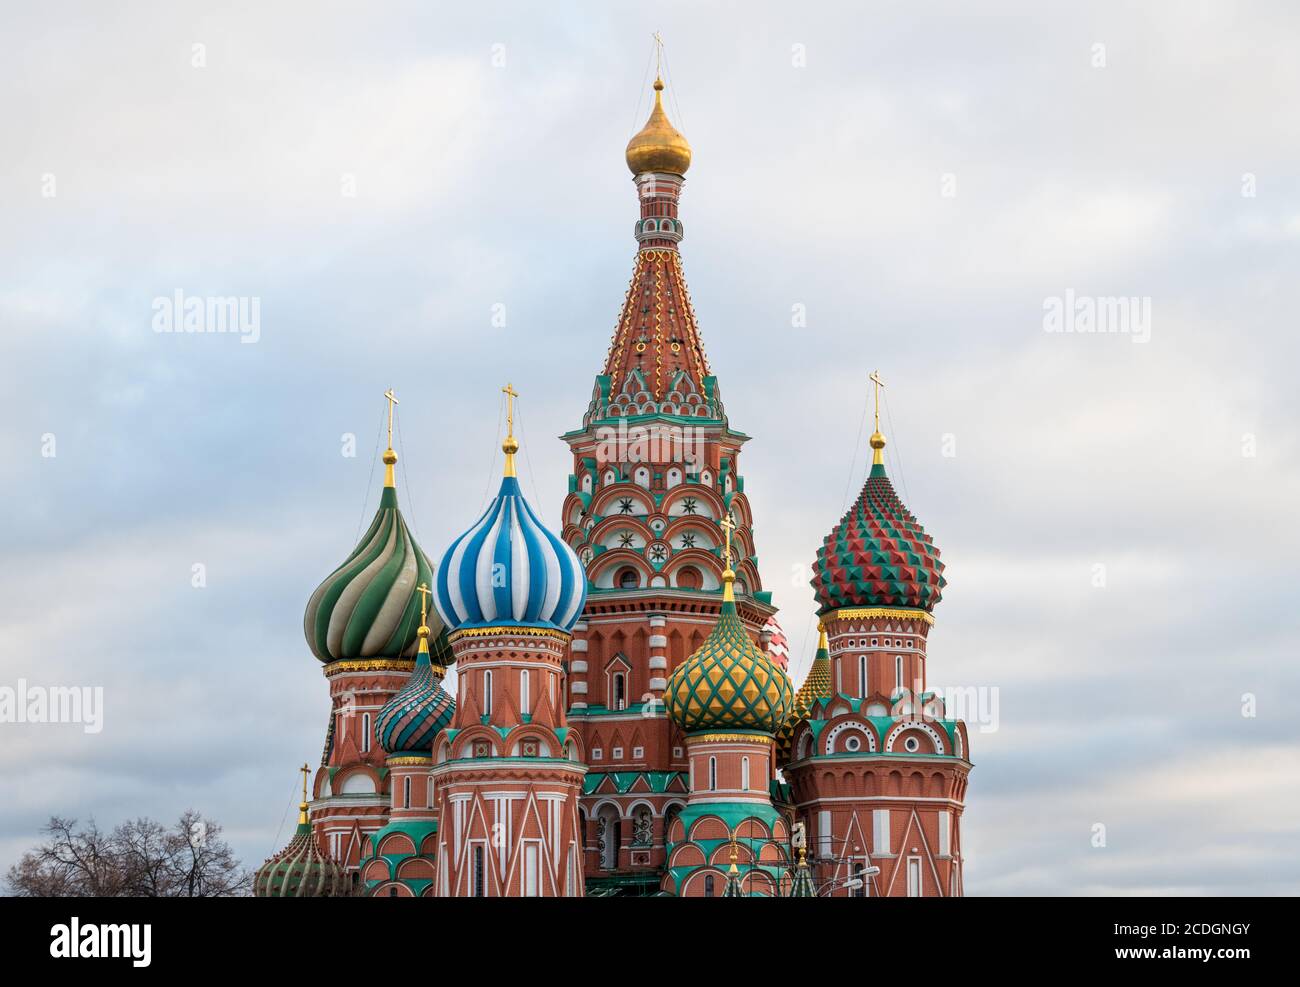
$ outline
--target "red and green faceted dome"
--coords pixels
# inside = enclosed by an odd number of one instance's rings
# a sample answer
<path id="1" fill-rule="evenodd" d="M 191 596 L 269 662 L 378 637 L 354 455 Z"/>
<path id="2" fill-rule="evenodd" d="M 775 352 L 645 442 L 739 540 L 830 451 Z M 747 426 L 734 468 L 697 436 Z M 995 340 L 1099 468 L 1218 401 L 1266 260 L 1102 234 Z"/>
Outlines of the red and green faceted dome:
<path id="1" fill-rule="evenodd" d="M 882 465 L 874 464 L 858 499 L 829 534 L 818 551 L 812 582 L 820 614 L 843 608 L 888 607 L 931 611 L 940 599 L 945 581 L 937 547 L 896 493 Z"/>

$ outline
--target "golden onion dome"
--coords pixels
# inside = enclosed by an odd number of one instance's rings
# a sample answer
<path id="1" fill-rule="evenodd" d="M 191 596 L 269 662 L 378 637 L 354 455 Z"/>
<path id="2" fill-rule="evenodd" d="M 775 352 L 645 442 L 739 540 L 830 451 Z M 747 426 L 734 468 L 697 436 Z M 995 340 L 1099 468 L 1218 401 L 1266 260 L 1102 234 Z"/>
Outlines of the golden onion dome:
<path id="1" fill-rule="evenodd" d="M 665 84 L 657 77 L 654 84 L 655 94 L 654 107 L 645 125 L 629 142 L 626 149 L 626 162 L 634 175 L 650 172 L 655 172 L 684 175 L 691 164 L 691 147 L 683 135 L 672 126 L 662 106 L 662 92 Z"/>

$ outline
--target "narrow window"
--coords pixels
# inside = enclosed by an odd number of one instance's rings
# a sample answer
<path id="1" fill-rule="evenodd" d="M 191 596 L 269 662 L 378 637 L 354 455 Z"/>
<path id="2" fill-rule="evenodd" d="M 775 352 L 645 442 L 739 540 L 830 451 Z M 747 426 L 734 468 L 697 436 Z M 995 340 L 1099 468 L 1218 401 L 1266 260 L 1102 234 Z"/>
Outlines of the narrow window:
<path id="1" fill-rule="evenodd" d="M 903 658 L 901 655 L 896 657 L 896 688 L 902 688 L 903 684 Z"/>
<path id="2" fill-rule="evenodd" d="M 626 707 L 625 682 L 625 677 L 623 673 L 616 673 L 614 676 L 614 709 L 623 711 Z"/>
<path id="3" fill-rule="evenodd" d="M 538 847 L 534 842 L 525 846 L 525 853 L 524 896 L 529 897 L 538 897 Z"/>
<path id="4" fill-rule="evenodd" d="M 717 791 L 717 761 L 716 757 L 709 757 L 709 768 L 708 791 Z"/>
<path id="5" fill-rule="evenodd" d="M 715 890 L 714 875 L 706 875 L 704 883 L 705 891 L 705 895 L 710 897 L 714 896 Z"/>
<path id="6" fill-rule="evenodd" d="M 485 670 L 483 676 L 483 715 L 491 716 L 492 712 L 492 708 L 493 674 L 491 670 Z"/>
<path id="7" fill-rule="evenodd" d="M 950 840 L 951 820 L 951 815 L 949 810 L 943 810 L 939 812 L 938 820 L 939 826 L 939 856 L 948 858 L 951 854 Z"/>
<path id="8" fill-rule="evenodd" d="M 823 859 L 828 859 L 832 857 L 832 844 L 831 813 L 827 810 L 821 810 L 818 816 L 818 854 Z"/>
<path id="9" fill-rule="evenodd" d="M 853 888 L 851 896 L 859 898 L 865 897 L 866 879 L 864 872 L 864 866 L 861 864 L 854 864 L 853 868 L 854 878 L 859 884 L 857 887 Z"/>
<path id="10" fill-rule="evenodd" d="M 907 897 L 920 897 L 922 894 L 921 877 L 921 863 L 920 858 L 916 857 L 908 858 L 907 883 Z"/>
<path id="11" fill-rule="evenodd" d="M 875 855 L 888 855 L 890 851 L 890 826 L 889 809 L 875 809 L 873 813 L 873 851 Z"/>
<path id="12" fill-rule="evenodd" d="M 428 776 L 426 779 L 426 809 L 433 809 L 433 796 L 434 788 L 432 776 Z"/>
<path id="13" fill-rule="evenodd" d="M 365 712 L 362 717 L 362 739 L 361 748 L 363 752 L 368 752 L 371 748 L 371 715 Z"/>
<path id="14" fill-rule="evenodd" d="M 526 669 L 521 671 L 520 676 L 520 713 L 527 716 L 530 712 L 530 671 Z"/>
<path id="15" fill-rule="evenodd" d="M 865 655 L 859 655 L 859 694 L 862 699 L 868 695 L 867 690 L 867 659 Z"/>
<path id="16" fill-rule="evenodd" d="M 484 849 L 481 845 L 474 847 L 473 884 L 473 897 L 485 897 Z"/>
<path id="17" fill-rule="evenodd" d="M 750 787 L 750 763 L 748 757 L 742 757 L 741 784 L 742 789 L 748 791 Z"/>
<path id="18" fill-rule="evenodd" d="M 403 808 L 410 809 L 411 803 L 412 779 L 408 776 L 403 779 Z"/>

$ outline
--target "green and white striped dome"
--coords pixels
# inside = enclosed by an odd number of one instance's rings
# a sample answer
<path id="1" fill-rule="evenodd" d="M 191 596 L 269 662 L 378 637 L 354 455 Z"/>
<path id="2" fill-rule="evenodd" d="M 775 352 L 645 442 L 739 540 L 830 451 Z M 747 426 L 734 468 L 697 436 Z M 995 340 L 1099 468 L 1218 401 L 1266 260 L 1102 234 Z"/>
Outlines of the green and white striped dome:
<path id="1" fill-rule="evenodd" d="M 434 567 L 414 540 L 398 507 L 395 488 L 385 485 L 378 510 L 366 534 L 346 560 L 320 584 L 307 603 L 303 630 L 312 653 L 323 662 L 380 658 L 416 658 L 420 620 L 420 597 L 415 587 L 433 584 Z M 435 614 L 430 614 L 430 642 L 435 661 L 444 664 L 451 659 L 444 629 Z"/>

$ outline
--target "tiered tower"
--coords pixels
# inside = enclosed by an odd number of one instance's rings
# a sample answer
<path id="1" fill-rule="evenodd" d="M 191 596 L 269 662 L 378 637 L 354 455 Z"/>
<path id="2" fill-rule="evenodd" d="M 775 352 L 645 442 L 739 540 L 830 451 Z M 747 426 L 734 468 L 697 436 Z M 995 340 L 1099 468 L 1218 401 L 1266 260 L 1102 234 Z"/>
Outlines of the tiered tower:
<path id="1" fill-rule="evenodd" d="M 378 510 L 369 528 L 347 559 L 319 585 L 308 601 L 303 628 L 310 649 L 323 664 L 333 701 L 322 759 L 313 783 L 312 826 L 320 845 L 348 871 L 350 880 L 359 881 L 359 865 L 367 850 L 368 839 L 386 823 L 391 801 L 386 754 L 374 741 L 374 725 L 381 710 L 407 682 L 415 666 L 420 637 L 420 599 L 415 587 L 433 582 L 433 567 L 412 537 L 397 503 L 394 472 L 397 457 L 392 447 L 393 409 L 398 400 L 390 389 L 385 396 L 388 400 L 388 446 L 384 453 L 385 479 Z M 435 621 L 430 627 L 434 660 L 441 665 L 451 658 L 442 624 Z"/>
<path id="2" fill-rule="evenodd" d="M 428 644 L 431 628 L 427 626 L 429 587 L 422 582 L 416 589 L 421 596 L 421 624 L 417 631 L 420 641 L 414 670 L 404 687 L 382 708 L 375 723 L 375 740 L 387 754 L 391 806 L 388 823 L 369 840 L 369 854 L 360 866 L 365 893 L 376 896 L 433 896 L 437 847 L 437 819 L 431 750 L 437 735 L 452 722 L 456 702 L 442 687 L 446 667 L 432 662 Z"/>
<path id="3" fill-rule="evenodd" d="M 448 547 L 438 568 L 433 594 L 458 664 L 458 697 L 451 726 L 440 733 L 433 748 L 438 820 L 437 895 L 447 897 L 583 896 L 584 891 L 578 809 L 585 769 L 581 746 L 568 729 L 564 705 L 563 664 L 585 597 L 585 582 L 578 558 L 564 542 L 545 528 L 522 495 L 515 473 L 512 400 L 516 393 L 508 385 L 505 472 L 498 494 L 475 524 Z"/>
<path id="4" fill-rule="evenodd" d="M 792 714 L 794 696 L 784 671 L 753 640 L 738 616 L 733 588 L 736 576 L 730 564 L 730 521 L 724 518 L 723 602 L 719 618 L 703 645 L 686 661 L 675 668 L 668 681 L 665 704 L 669 716 L 685 735 L 689 766 L 689 797 L 686 807 L 671 820 L 667 832 L 668 855 L 662 890 L 680 896 L 774 896 L 785 893 L 789 883 L 788 822 L 772 803 L 771 784 L 775 770 L 774 735 Z M 737 866 L 743 854 L 744 870 Z"/>
<path id="5" fill-rule="evenodd" d="M 938 550 L 894 490 L 883 465 L 884 438 L 879 427 L 879 375 L 872 374 L 876 397 L 873 463 L 862 493 L 819 548 L 812 581 L 823 627 L 818 659 L 810 673 L 808 698 L 787 727 L 791 751 L 784 770 L 795 811 L 810 835 L 816 882 L 824 895 L 953 896 L 962 894 L 962 854 L 960 824 L 970 764 L 966 725 L 947 716 L 943 699 L 925 686 L 927 637 L 944 584 Z"/>
<path id="6" fill-rule="evenodd" d="M 581 734 L 589 765 L 583 797 L 587 873 L 594 888 L 655 891 L 666 859 L 664 835 L 672 815 L 685 805 L 688 758 L 684 738 L 665 715 L 661 704 L 669 673 L 702 645 L 722 608 L 723 538 L 718 522 L 729 515 L 735 522 L 735 611 L 744 632 L 766 648 L 771 632 L 763 630 L 774 610 L 759 577 L 750 510 L 738 461 L 747 436 L 730 428 L 716 379 L 710 371 L 684 277 L 679 247 L 684 230 L 677 210 L 692 150 L 669 121 L 662 105 L 663 82 L 655 79 L 653 109 L 643 129 L 628 143 L 626 155 L 640 203 L 633 276 L 581 428 L 564 435 L 574 457 L 563 513 L 563 537 L 585 563 L 588 584 L 587 604 L 575 629 L 568 679 L 569 722 Z"/>

